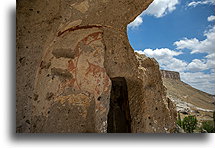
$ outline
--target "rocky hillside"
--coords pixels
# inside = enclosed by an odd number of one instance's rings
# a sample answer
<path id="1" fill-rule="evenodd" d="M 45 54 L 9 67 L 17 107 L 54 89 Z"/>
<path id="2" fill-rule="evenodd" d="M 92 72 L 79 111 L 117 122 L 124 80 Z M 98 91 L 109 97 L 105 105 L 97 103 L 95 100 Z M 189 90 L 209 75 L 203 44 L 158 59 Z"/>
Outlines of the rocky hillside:
<path id="1" fill-rule="evenodd" d="M 190 114 L 191 115 L 196 115 L 198 120 L 212 120 L 213 116 L 213 112 L 215 109 L 215 98 L 214 96 L 194 88 L 180 80 L 180 74 L 177 72 L 161 70 L 162 77 L 164 85 L 167 89 L 167 94 L 170 99 L 175 103 L 177 107 L 177 111 L 184 115 Z"/>

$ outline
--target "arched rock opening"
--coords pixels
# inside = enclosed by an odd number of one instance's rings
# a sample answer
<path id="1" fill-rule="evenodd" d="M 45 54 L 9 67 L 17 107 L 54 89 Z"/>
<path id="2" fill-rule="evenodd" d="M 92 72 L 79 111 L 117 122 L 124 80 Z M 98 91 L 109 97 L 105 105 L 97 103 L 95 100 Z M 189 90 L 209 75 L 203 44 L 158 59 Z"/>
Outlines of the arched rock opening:
<path id="1" fill-rule="evenodd" d="M 108 117 L 108 125 L 107 129 L 108 133 L 130 133 L 131 131 L 131 119 L 129 105 L 128 99 L 128 95 L 127 84 L 125 78 L 121 77 L 111 78 L 112 84 L 110 99 L 110 103 Z"/>

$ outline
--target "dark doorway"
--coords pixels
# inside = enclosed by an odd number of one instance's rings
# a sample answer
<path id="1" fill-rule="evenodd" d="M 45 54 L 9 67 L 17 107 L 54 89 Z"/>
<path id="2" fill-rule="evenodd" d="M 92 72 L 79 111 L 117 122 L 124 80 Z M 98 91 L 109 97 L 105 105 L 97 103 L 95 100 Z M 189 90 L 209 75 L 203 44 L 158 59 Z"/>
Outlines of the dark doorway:
<path id="1" fill-rule="evenodd" d="M 108 116 L 108 123 L 107 132 L 110 133 L 130 133 L 131 131 L 131 120 L 129 106 L 128 98 L 127 85 L 125 78 L 121 77 L 111 78 L 112 82 L 112 86 L 110 100 L 110 106 Z"/>

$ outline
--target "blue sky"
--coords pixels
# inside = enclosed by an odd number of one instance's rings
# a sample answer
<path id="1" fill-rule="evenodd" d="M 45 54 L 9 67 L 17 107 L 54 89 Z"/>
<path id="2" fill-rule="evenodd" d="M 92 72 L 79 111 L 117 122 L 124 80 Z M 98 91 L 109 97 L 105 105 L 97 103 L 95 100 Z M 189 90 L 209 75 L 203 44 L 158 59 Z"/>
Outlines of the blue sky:
<path id="1" fill-rule="evenodd" d="M 131 23 L 128 26 L 128 35 L 131 46 L 138 52 L 154 58 L 159 62 L 161 69 L 176 71 L 180 72 L 182 81 L 186 82 L 196 88 L 211 94 L 215 94 L 215 15 L 214 17 L 215 0 L 154 0 L 154 2 L 140 15 Z"/>

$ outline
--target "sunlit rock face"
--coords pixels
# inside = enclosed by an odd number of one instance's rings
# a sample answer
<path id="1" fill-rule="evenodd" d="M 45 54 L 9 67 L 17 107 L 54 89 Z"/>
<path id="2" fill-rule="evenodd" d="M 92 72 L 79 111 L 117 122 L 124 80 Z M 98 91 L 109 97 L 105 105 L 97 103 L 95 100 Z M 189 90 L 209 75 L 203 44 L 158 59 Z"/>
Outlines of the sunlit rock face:
<path id="1" fill-rule="evenodd" d="M 35 0 L 33 1 L 23 0 L 17 2 L 17 122 L 17 132 L 41 132 L 68 133 L 93 132 L 97 133 L 116 132 L 131 132 L 135 133 L 140 132 L 173 132 L 175 123 L 174 105 L 166 97 L 165 90 L 162 82 L 158 64 L 154 59 L 148 58 L 143 55 L 135 54 L 128 41 L 126 30 L 127 25 L 132 21 L 144 10 L 148 7 L 152 0 L 99 0 L 55 0 L 45 1 Z"/>
<path id="2" fill-rule="evenodd" d="M 162 78 L 169 79 L 179 80 L 180 82 L 180 76 L 179 72 L 165 70 L 161 70 L 161 72 Z"/>

